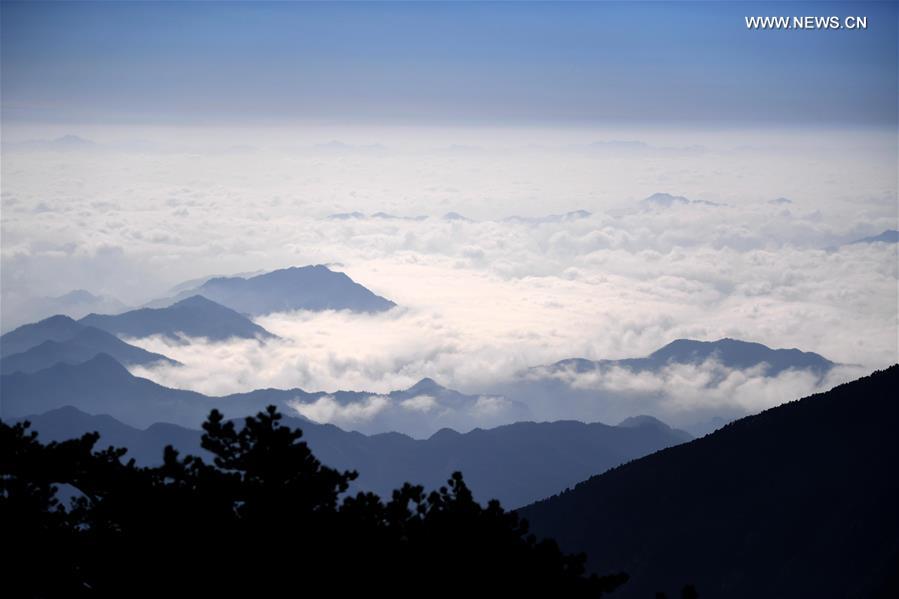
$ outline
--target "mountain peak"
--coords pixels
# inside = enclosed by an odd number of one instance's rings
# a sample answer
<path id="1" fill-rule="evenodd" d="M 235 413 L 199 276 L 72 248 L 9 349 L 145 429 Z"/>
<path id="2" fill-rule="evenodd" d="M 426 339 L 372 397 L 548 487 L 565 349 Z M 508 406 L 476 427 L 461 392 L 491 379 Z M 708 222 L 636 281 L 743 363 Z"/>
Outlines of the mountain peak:
<path id="1" fill-rule="evenodd" d="M 444 390 L 445 388 L 438 384 L 433 378 L 425 377 L 407 389 L 407 392 L 412 393 L 425 394 L 438 392 Z"/>

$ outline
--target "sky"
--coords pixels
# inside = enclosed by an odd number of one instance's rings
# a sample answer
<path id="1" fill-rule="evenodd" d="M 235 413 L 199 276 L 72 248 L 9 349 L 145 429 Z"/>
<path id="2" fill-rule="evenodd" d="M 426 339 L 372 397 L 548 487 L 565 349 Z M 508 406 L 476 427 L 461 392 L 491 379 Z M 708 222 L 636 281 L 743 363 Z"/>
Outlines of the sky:
<path id="1" fill-rule="evenodd" d="M 179 360 L 184 367 L 134 368 L 134 373 L 167 385 L 216 395 L 267 387 L 389 392 L 428 377 L 471 394 L 495 392 L 526 369 L 568 358 L 610 359 L 644 356 L 677 338 L 712 340 L 729 337 L 818 353 L 845 366 L 824 381 L 791 372 L 774 380 L 757 371 L 722 374 L 717 363 L 634 378 L 616 371 L 608 379 L 571 382 L 594 393 L 627 397 L 631 407 L 684 423 L 717 405 L 746 413 L 774 405 L 899 361 L 897 245 L 850 243 L 899 226 L 897 215 L 897 16 L 895 3 L 246 3 L 2 3 L 2 158 L 0 168 L 0 325 L 4 331 L 43 317 L 70 290 L 85 289 L 103 300 L 67 309 L 109 311 L 169 296 L 174 285 L 200 277 L 325 263 L 399 305 L 385 314 L 284 312 L 255 319 L 281 338 L 278 342 L 135 339 L 128 341 Z M 747 31 L 744 15 L 867 15 L 866 31 Z M 391 425 L 379 394 L 362 407 L 317 406 L 325 419 L 349 428 Z M 533 417 L 609 421 L 630 414 L 589 403 L 534 406 Z M 497 410 L 428 424 L 496 425 L 508 416 Z M 668 208 L 644 200 L 657 192 L 687 198 Z"/>
<path id="2" fill-rule="evenodd" d="M 299 122 L 488 125 L 604 124 L 739 126 L 895 125 L 897 3 L 780 2 L 776 3 L 708 2 L 483 3 L 467 2 L 339 3 L 243 2 L 2 3 L 3 117 L 7 125 L 13 122 L 196 123 L 234 124 Z M 865 31 L 755 31 L 745 28 L 745 15 L 856 15 L 869 17 Z"/>

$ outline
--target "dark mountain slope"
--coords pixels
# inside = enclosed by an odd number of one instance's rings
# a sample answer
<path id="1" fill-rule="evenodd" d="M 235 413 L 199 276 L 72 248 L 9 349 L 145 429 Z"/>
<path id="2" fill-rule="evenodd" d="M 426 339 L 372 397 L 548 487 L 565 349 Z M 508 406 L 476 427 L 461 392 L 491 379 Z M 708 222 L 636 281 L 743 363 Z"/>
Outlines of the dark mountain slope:
<path id="1" fill-rule="evenodd" d="M 592 569 L 629 572 L 631 580 L 620 592 L 621 597 L 645 597 L 657 589 L 676 589 L 688 581 L 695 584 L 703 597 L 895 597 L 899 589 L 899 442 L 895 425 L 899 420 L 899 365 L 822 393 L 732 423 L 706 437 L 650 455 L 583 482 L 574 489 L 520 510 L 537 534 L 555 537 L 566 550 L 586 551 Z"/>
<path id="2" fill-rule="evenodd" d="M 107 331 L 116 335 L 137 338 L 160 334 L 177 340 L 181 334 L 191 337 L 203 337 L 213 340 L 223 340 L 234 337 L 245 338 L 272 338 L 272 334 L 235 311 L 199 295 L 194 295 L 165 308 L 143 308 L 116 315 L 105 315 L 91 314 L 81 319 L 80 323 Z"/>

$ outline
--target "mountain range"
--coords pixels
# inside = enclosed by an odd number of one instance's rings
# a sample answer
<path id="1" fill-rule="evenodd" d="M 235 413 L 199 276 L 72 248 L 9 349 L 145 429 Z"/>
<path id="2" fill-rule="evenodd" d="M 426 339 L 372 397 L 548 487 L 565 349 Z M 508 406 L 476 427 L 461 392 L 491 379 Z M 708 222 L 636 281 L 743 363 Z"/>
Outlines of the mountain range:
<path id="1" fill-rule="evenodd" d="M 464 434 L 445 428 L 426 439 L 418 440 L 396 432 L 369 436 L 295 418 L 284 418 L 283 425 L 303 430 L 303 439 L 323 463 L 334 468 L 358 470 L 359 476 L 351 491 L 372 491 L 385 497 L 408 480 L 431 489 L 441 486 L 454 470 L 461 470 L 479 500 L 499 499 L 505 506 L 517 507 L 551 494 L 596 473 L 657 450 L 689 440 L 690 436 L 653 419 L 643 419 L 623 427 L 565 421 L 536 423 L 521 422 L 490 429 L 476 429 Z M 62 407 L 28 419 L 43 441 L 61 441 L 94 431 L 102 435 L 98 449 L 110 446 L 130 448 L 124 459 L 134 458 L 140 466 L 161 464 L 163 448 L 168 444 L 183 453 L 210 457 L 200 447 L 201 431 L 158 422 L 143 430 L 129 426 L 107 415 L 92 416 L 72 407 Z"/>
<path id="2" fill-rule="evenodd" d="M 899 417 L 899 364 L 853 382 L 733 422 L 711 435 L 649 455 L 591 478 L 567 491 L 519 510 L 536 534 L 554 537 L 566 551 L 585 551 L 590 569 L 602 572 L 625 570 L 632 578 L 615 596 L 643 598 L 660 589 L 675 589 L 692 582 L 703 597 L 749 598 L 754 597 L 895 597 L 899 591 L 899 481 L 899 439 L 894 430 Z"/>
<path id="3" fill-rule="evenodd" d="M 196 392 L 165 387 L 147 379 L 136 377 L 109 355 L 101 353 L 80 364 L 59 363 L 34 373 L 17 372 L 0 376 L 0 395 L 2 399 L 2 417 L 7 418 L 36 414 L 71 405 L 91 414 L 108 414 L 132 426 L 145 426 L 162 421 L 189 427 L 199 427 L 211 409 L 216 408 L 230 418 L 244 417 L 273 404 L 285 413 L 315 416 L 321 410 L 332 413 L 348 406 L 366 406 L 377 412 L 357 422 L 353 428 L 371 433 L 398 429 L 419 436 L 427 436 L 446 426 L 466 431 L 478 425 L 491 422 L 490 415 L 482 415 L 479 408 L 493 408 L 499 423 L 526 419 L 528 413 L 525 406 L 501 397 L 464 394 L 441 386 L 430 379 L 424 379 L 407 389 L 381 394 L 360 391 L 310 392 L 300 389 L 261 389 L 219 397 L 207 396 Z"/>

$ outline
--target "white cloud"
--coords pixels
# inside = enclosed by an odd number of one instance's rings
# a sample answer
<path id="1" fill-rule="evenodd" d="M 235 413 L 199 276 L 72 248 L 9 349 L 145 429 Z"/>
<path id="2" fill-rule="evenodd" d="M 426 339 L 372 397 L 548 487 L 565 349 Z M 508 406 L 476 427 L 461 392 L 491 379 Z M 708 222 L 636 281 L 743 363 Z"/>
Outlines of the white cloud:
<path id="1" fill-rule="evenodd" d="M 427 413 L 438 409 L 438 405 L 437 401 L 434 397 L 426 395 L 418 395 L 418 396 L 400 401 L 399 404 L 402 408 L 411 411 Z"/>
<path id="2" fill-rule="evenodd" d="M 299 414 L 315 422 L 324 423 L 329 423 L 346 428 L 355 428 L 360 424 L 371 420 L 388 408 L 390 401 L 388 397 L 372 395 L 361 401 L 344 404 L 340 404 L 333 396 L 323 396 L 310 403 L 305 403 L 298 401 L 289 402 L 290 406 Z"/>

